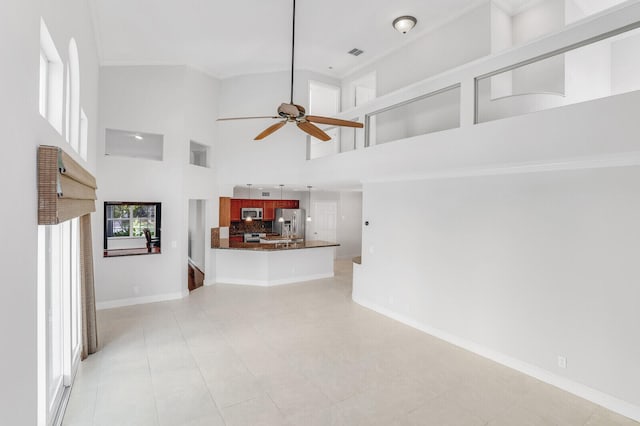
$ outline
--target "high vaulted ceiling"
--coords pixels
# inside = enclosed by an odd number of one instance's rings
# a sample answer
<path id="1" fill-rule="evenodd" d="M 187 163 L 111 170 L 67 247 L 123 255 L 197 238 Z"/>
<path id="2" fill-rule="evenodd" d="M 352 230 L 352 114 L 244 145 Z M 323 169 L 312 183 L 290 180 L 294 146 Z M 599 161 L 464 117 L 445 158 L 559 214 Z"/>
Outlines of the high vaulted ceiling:
<path id="1" fill-rule="evenodd" d="M 221 77 L 262 72 L 285 70 L 289 67 L 290 57 L 292 0 L 91 0 L 103 64 L 188 64 Z M 472 0 L 296 0 L 296 68 L 313 70 L 332 75 L 341 75 L 373 58 L 397 48 L 430 28 L 482 2 Z M 406 36 L 392 29 L 392 19 L 405 14 L 416 16 L 419 22 L 417 27 Z M 355 47 L 365 51 L 359 58 L 346 54 Z"/>
<path id="2" fill-rule="evenodd" d="M 290 62 L 292 0 L 90 0 L 93 13 L 102 64 L 108 65 L 190 65 L 219 77 L 284 70 L 288 69 Z M 311 70 L 340 77 L 375 59 L 400 47 L 410 41 L 488 0 L 297 0 L 296 25 L 296 68 Z M 394 30 L 391 24 L 394 18 L 407 14 L 417 17 L 419 25 L 406 36 Z M 496 0 L 504 7 L 515 11 L 533 0 Z M 355 57 L 346 53 L 354 47 L 364 50 L 365 54 Z"/>

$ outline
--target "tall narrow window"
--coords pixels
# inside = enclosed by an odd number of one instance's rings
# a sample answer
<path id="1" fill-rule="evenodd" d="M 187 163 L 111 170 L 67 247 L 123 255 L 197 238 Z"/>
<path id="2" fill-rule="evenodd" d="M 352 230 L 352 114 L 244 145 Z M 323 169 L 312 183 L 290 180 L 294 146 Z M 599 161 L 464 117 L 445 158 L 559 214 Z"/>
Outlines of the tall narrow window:
<path id="1" fill-rule="evenodd" d="M 78 51 L 75 40 L 72 38 L 69 44 L 69 121 L 69 142 L 75 151 L 79 153 L 80 147 L 80 71 Z"/>
<path id="2" fill-rule="evenodd" d="M 68 62 L 65 67 L 65 116 L 65 137 L 67 142 L 70 142 L 70 83 L 69 66 Z"/>
<path id="3" fill-rule="evenodd" d="M 40 62 L 39 85 L 39 110 L 41 115 L 48 120 L 58 133 L 62 134 L 63 104 L 63 65 L 57 50 L 45 23 L 41 18 L 40 45 Z"/>

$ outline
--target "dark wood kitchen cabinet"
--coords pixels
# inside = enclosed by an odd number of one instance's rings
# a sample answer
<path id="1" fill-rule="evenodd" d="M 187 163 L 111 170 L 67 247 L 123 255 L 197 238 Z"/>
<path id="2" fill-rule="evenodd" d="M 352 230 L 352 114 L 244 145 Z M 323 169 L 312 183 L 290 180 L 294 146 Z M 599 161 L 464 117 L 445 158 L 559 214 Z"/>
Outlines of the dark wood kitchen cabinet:
<path id="1" fill-rule="evenodd" d="M 231 211 L 231 199 L 228 197 L 219 197 L 219 227 L 230 227 L 231 217 L 230 215 Z"/>
<path id="2" fill-rule="evenodd" d="M 247 199 L 230 199 L 229 203 L 230 207 L 230 222 L 238 222 L 242 220 L 241 215 L 241 208 L 263 208 L 263 221 L 271 221 L 275 220 L 275 208 L 294 209 L 299 209 L 299 200 L 269 200 Z M 221 218 L 223 217 L 222 212 L 222 196 L 221 199 Z M 220 226 L 225 226 L 221 222 Z"/>
<path id="3" fill-rule="evenodd" d="M 241 221 L 241 216 L 242 200 L 240 199 L 231 199 L 230 202 L 230 218 L 231 222 L 237 222 Z"/>
<path id="4" fill-rule="evenodd" d="M 263 202 L 261 200 L 253 199 L 242 199 L 242 208 L 262 208 L 262 204 Z"/>
<path id="5" fill-rule="evenodd" d="M 272 200 L 265 200 L 263 203 L 263 220 L 266 221 L 271 221 L 275 220 L 275 202 Z"/>

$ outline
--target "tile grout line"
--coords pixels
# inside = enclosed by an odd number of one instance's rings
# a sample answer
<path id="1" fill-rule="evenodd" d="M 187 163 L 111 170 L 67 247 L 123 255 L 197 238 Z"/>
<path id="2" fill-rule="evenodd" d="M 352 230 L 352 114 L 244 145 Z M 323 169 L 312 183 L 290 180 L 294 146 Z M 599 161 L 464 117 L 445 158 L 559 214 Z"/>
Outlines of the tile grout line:
<path id="1" fill-rule="evenodd" d="M 145 357 L 147 366 L 147 370 L 149 374 L 149 378 L 151 383 L 153 395 L 154 407 L 156 416 L 156 424 L 159 426 L 160 424 L 160 419 L 157 402 L 157 399 L 153 382 L 153 375 L 150 366 L 149 353 L 149 349 L 147 345 L 147 336 L 146 329 L 143 325 L 142 328 L 143 340 L 145 351 Z"/>
<path id="2" fill-rule="evenodd" d="M 187 341 L 184 335 L 183 329 L 180 323 L 176 317 L 176 322 L 177 322 L 180 333 L 186 345 L 193 360 L 196 365 L 201 378 L 207 390 L 207 394 L 208 394 L 216 409 L 220 418 L 225 425 L 228 425 L 222 413 L 222 409 L 217 402 L 213 396 L 205 378 L 199 363 L 196 359 L 194 355 L 191 347 Z M 175 319 L 175 313 L 174 316 Z"/>

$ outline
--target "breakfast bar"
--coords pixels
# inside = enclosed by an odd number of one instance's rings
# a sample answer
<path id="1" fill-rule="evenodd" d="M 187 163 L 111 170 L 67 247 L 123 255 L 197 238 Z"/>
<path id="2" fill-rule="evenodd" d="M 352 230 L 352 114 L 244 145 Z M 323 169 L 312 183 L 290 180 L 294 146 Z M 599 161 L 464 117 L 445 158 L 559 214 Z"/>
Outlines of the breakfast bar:
<path id="1" fill-rule="evenodd" d="M 234 242 L 227 239 L 221 239 L 219 246 L 214 247 L 215 257 L 217 282 L 221 283 L 260 286 L 271 286 L 334 277 L 334 266 L 335 248 L 340 244 L 322 241 L 281 242 L 275 243 L 248 243 Z"/>

